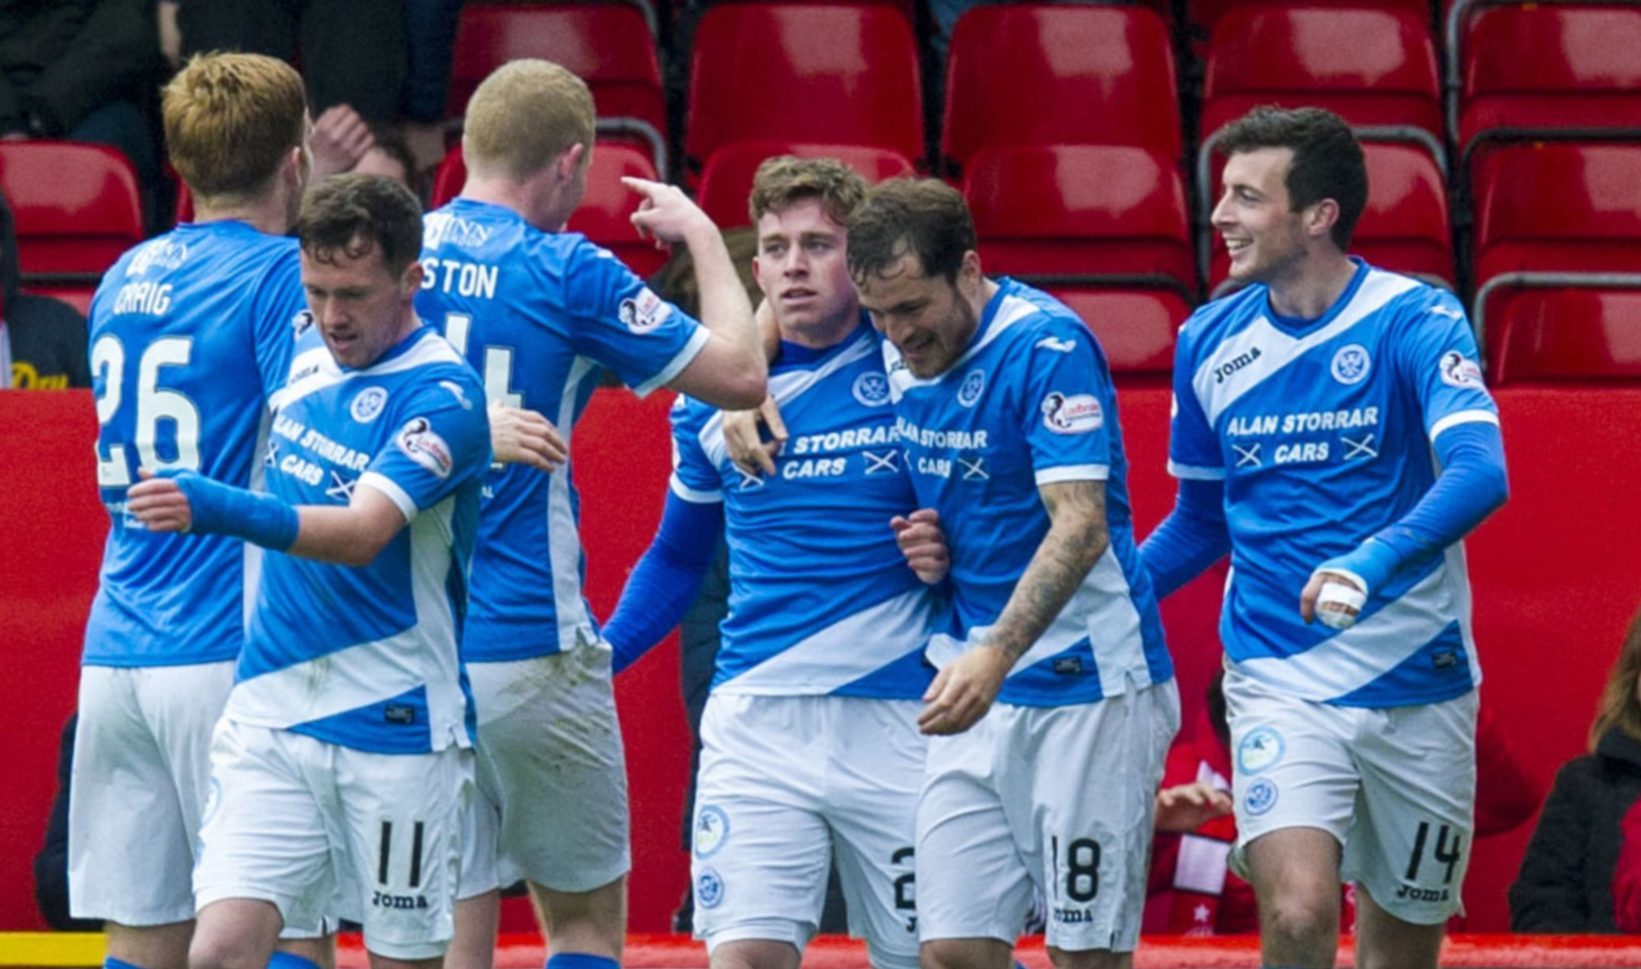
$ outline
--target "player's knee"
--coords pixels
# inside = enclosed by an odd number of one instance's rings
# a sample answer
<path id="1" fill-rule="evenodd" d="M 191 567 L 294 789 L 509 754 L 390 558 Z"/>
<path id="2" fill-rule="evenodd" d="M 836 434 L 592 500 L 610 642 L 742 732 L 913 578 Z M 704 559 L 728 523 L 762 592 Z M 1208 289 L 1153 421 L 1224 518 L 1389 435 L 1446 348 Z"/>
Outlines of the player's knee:
<path id="1" fill-rule="evenodd" d="M 1289 944 L 1299 944 L 1307 947 L 1326 942 L 1336 936 L 1339 923 L 1339 913 L 1337 905 L 1337 889 L 1315 893 L 1285 892 L 1268 901 L 1261 901 L 1261 936 Z"/>
<path id="2" fill-rule="evenodd" d="M 1064 950 L 1048 946 L 1047 951 L 1054 969 L 1127 969 L 1132 963 L 1132 954 L 1107 950 Z"/>
<path id="3" fill-rule="evenodd" d="M 1008 969 L 1010 948 L 1006 945 L 987 939 L 948 939 L 924 942 L 920 947 L 919 963 L 922 969 Z"/>
<path id="4" fill-rule="evenodd" d="M 244 939 L 225 933 L 202 932 L 195 935 L 188 951 L 188 969 L 266 969 L 267 955 L 258 951 Z"/>

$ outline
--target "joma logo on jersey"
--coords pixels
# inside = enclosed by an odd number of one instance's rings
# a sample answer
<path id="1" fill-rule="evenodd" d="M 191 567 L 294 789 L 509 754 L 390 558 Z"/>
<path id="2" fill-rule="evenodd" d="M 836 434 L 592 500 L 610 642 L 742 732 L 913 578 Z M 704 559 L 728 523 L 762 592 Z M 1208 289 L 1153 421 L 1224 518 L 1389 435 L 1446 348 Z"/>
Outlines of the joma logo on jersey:
<path id="1" fill-rule="evenodd" d="M 1258 347 L 1254 347 L 1249 350 L 1216 367 L 1214 371 L 1216 384 L 1222 384 L 1228 377 L 1259 359 L 1263 355 Z"/>
<path id="2" fill-rule="evenodd" d="M 371 905 L 375 907 L 402 910 L 422 910 L 430 908 L 427 899 L 422 895 L 397 895 L 375 890 L 372 893 Z"/>

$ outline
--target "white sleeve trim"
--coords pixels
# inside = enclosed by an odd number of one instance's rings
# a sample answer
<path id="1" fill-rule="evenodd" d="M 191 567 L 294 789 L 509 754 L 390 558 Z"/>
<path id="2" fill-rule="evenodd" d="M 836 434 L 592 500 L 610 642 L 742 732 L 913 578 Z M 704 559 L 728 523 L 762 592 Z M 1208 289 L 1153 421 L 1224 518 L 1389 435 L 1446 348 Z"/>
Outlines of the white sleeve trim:
<path id="1" fill-rule="evenodd" d="M 691 488 L 683 483 L 677 475 L 673 474 L 669 479 L 669 490 L 683 500 L 698 504 L 714 504 L 723 502 L 723 492 L 719 490 L 699 490 Z"/>
<path id="2" fill-rule="evenodd" d="M 1188 480 L 1220 481 L 1226 479 L 1226 471 L 1222 468 L 1213 468 L 1180 464 L 1170 459 L 1167 463 L 1167 470 L 1175 479 Z"/>
<path id="3" fill-rule="evenodd" d="M 357 484 L 370 487 L 384 495 L 399 508 L 407 523 L 413 521 L 419 510 L 407 492 L 396 483 L 378 472 L 367 471 L 358 478 Z"/>
<path id="4" fill-rule="evenodd" d="M 632 390 L 639 398 L 643 398 L 657 388 L 666 385 L 691 363 L 711 339 L 711 334 L 704 325 L 697 324 L 696 330 L 685 345 L 659 373 Z"/>
<path id="5" fill-rule="evenodd" d="M 1035 483 L 1039 486 L 1074 481 L 1106 481 L 1109 477 L 1109 466 L 1104 464 L 1092 464 L 1050 467 L 1038 470 L 1035 474 Z"/>
<path id="6" fill-rule="evenodd" d="M 1432 443 L 1440 433 L 1454 426 L 1471 423 L 1486 423 L 1498 427 L 1500 423 L 1498 415 L 1493 412 L 1479 409 L 1460 411 L 1450 414 L 1440 419 L 1430 427 L 1428 435 Z"/>

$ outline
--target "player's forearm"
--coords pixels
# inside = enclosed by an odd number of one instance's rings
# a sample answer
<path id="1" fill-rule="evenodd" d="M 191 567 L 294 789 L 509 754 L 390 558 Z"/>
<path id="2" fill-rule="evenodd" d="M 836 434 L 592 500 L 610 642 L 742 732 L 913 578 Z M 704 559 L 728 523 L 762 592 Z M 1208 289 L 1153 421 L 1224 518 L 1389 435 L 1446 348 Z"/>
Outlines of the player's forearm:
<path id="1" fill-rule="evenodd" d="M 1041 488 L 1052 522 L 985 642 L 985 646 L 1001 650 L 1012 664 L 1032 646 L 1064 608 L 1109 545 L 1102 482 L 1069 482 Z"/>
<path id="2" fill-rule="evenodd" d="M 357 567 L 370 564 L 404 525 L 404 519 L 395 506 L 391 508 L 392 516 L 372 515 L 356 506 L 330 506 L 305 505 L 296 507 L 299 523 L 297 538 L 286 551 L 290 554 L 314 560 Z"/>
<path id="3" fill-rule="evenodd" d="M 696 279 L 700 294 L 701 322 L 732 351 L 735 370 L 760 383 L 767 378 L 767 361 L 748 297 L 721 235 L 708 223 L 706 227 L 689 235 L 688 245 L 695 262 Z"/>

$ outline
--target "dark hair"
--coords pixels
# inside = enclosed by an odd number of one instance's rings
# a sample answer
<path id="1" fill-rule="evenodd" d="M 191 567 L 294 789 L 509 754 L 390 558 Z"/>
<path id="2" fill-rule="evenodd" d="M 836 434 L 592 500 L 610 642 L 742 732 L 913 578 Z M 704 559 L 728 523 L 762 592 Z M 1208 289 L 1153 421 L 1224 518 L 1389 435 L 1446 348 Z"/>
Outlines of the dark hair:
<path id="1" fill-rule="evenodd" d="M 883 272 L 908 253 L 916 255 L 926 277 L 942 276 L 954 283 L 966 253 L 978 247 L 972 216 L 960 192 L 936 179 L 895 178 L 869 189 L 848 220 L 848 267 L 857 282 L 869 274 Z"/>
<path id="2" fill-rule="evenodd" d="M 1337 202 L 1340 214 L 1331 231 L 1333 241 L 1342 251 L 1348 248 L 1355 226 L 1366 204 L 1368 183 L 1362 148 L 1348 124 L 1336 113 L 1315 107 L 1288 109 L 1267 105 L 1256 108 L 1224 128 L 1217 146 L 1226 156 L 1269 148 L 1290 148 L 1294 154 L 1285 182 L 1293 212 L 1330 198 Z"/>
<path id="3" fill-rule="evenodd" d="M 334 263 L 340 254 L 357 259 L 379 247 L 387 269 L 397 277 L 420 255 L 422 240 L 421 208 L 413 192 L 395 180 L 375 175 L 344 174 L 330 177 L 306 194 L 302 204 L 296 229 L 303 251 L 320 262 Z"/>

